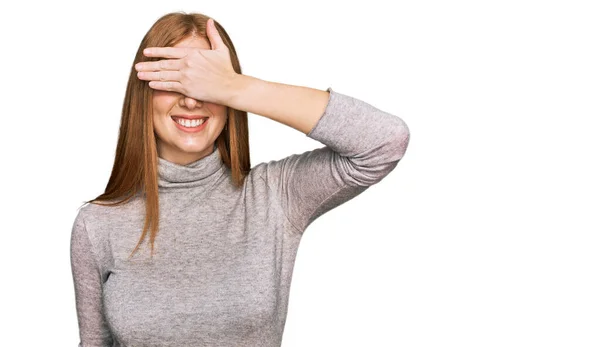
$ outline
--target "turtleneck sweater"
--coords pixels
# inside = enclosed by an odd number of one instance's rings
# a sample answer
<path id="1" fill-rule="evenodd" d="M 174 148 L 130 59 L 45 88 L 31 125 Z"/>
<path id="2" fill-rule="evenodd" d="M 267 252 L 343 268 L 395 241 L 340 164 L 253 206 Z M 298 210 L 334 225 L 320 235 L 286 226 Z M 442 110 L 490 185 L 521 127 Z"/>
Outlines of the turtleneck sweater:
<path id="1" fill-rule="evenodd" d="M 326 108 L 315 126 L 306 136 L 321 142 L 325 146 L 253 166 L 239 189 L 231 181 L 231 171 L 222 161 L 215 145 L 211 154 L 187 165 L 179 165 L 158 157 L 159 213 L 159 229 L 155 241 L 155 255 L 151 258 L 149 236 L 132 257 L 127 259 L 140 238 L 145 216 L 144 200 L 138 196 L 126 204 L 114 207 L 91 204 L 84 205 L 77 214 L 71 231 L 71 262 L 80 339 L 79 347 L 113 346 L 132 347 L 198 346 L 209 347 L 281 347 L 295 258 L 302 235 L 313 221 L 332 209 L 357 196 L 389 174 L 404 155 L 409 141 L 409 129 L 404 121 L 365 102 L 328 88 L 329 98 Z"/>

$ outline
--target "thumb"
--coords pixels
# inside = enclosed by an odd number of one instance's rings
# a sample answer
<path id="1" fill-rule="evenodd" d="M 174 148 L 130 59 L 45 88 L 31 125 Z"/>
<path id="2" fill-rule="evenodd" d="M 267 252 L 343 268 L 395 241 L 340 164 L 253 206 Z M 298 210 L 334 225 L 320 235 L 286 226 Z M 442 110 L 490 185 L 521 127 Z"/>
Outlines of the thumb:
<path id="1" fill-rule="evenodd" d="M 213 19 L 209 18 L 207 22 L 208 26 L 207 24 L 208 35 L 210 42 L 212 51 L 213 50 L 218 50 L 225 46 L 218 32 Z"/>

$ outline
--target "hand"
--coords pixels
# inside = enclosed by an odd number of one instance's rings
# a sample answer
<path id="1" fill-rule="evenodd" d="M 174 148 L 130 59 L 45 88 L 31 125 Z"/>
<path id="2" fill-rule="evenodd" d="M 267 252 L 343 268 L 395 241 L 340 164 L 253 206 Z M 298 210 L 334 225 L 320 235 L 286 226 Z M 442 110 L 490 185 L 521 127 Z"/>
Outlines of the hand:
<path id="1" fill-rule="evenodd" d="M 144 50 L 144 55 L 150 57 L 164 57 L 173 59 L 138 63 L 135 67 L 138 72 L 138 78 L 150 81 L 149 86 L 154 89 L 177 92 L 198 100 L 226 105 L 232 93 L 233 82 L 237 75 L 232 66 L 229 50 L 222 40 L 215 26 L 213 19 L 208 20 L 207 33 L 212 49 L 169 47 L 149 47 Z"/>

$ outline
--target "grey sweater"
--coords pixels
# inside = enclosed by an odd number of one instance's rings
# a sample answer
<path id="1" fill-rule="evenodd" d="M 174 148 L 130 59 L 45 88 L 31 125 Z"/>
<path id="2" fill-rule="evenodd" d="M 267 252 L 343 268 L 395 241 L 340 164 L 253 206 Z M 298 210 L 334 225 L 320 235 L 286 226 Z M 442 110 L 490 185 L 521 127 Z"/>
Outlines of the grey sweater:
<path id="1" fill-rule="evenodd" d="M 287 312 L 289 291 L 296 253 L 304 231 L 319 216 L 353 198 L 380 181 L 394 169 L 405 152 L 410 138 L 408 127 L 401 118 L 380 110 L 365 102 L 329 89 L 329 100 L 323 115 L 307 136 L 326 145 L 316 149 L 259 164 L 252 168 L 241 189 L 236 189 L 229 180 L 230 170 L 223 164 L 215 145 L 211 154 L 185 167 L 159 158 L 159 229 L 155 243 L 155 257 L 150 259 L 148 238 L 131 259 L 127 259 L 140 237 L 145 215 L 143 199 L 139 198 L 115 208 L 86 203 L 79 211 L 73 224 L 71 238 L 71 260 L 80 340 L 79 347 L 108 346 L 146 347 L 163 346 L 275 347 L 281 344 Z"/>

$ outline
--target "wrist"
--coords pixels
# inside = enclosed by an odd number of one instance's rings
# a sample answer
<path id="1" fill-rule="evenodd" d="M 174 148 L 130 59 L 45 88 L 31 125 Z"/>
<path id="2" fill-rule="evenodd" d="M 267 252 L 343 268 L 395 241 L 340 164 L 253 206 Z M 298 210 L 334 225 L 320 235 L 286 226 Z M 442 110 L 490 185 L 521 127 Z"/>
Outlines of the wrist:
<path id="1" fill-rule="evenodd" d="M 249 84 L 252 77 L 246 75 L 236 73 L 230 77 L 228 85 L 228 92 L 226 97 L 222 104 L 229 107 L 242 110 L 239 107 L 239 100 L 244 92 L 248 87 Z"/>

